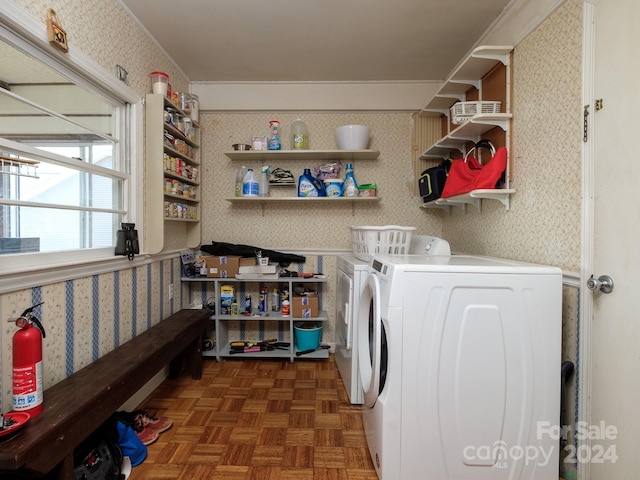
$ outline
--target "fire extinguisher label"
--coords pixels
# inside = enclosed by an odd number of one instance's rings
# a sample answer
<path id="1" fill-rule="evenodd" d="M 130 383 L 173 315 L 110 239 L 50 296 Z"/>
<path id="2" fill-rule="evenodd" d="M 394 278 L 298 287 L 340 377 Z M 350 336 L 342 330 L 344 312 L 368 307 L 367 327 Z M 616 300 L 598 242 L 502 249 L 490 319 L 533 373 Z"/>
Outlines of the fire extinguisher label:
<path id="1" fill-rule="evenodd" d="M 27 410 L 39 406 L 43 401 L 43 382 L 42 378 L 43 368 L 43 364 L 41 360 L 38 363 L 22 367 L 13 367 L 13 408 L 17 411 Z"/>

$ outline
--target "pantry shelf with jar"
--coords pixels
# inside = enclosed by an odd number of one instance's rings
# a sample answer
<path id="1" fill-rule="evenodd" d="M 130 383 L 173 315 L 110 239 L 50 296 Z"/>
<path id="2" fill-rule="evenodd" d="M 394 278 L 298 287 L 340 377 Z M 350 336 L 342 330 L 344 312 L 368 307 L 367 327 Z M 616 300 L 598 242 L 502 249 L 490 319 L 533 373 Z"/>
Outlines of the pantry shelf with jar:
<path id="1" fill-rule="evenodd" d="M 147 94 L 145 98 L 145 214 L 145 252 L 154 254 L 163 250 L 165 222 L 179 222 L 184 225 L 187 245 L 190 249 L 197 247 L 201 240 L 200 220 L 201 216 L 200 207 L 201 190 L 200 179 L 200 131 L 198 122 L 190 117 L 190 110 L 180 108 L 163 94 Z"/>

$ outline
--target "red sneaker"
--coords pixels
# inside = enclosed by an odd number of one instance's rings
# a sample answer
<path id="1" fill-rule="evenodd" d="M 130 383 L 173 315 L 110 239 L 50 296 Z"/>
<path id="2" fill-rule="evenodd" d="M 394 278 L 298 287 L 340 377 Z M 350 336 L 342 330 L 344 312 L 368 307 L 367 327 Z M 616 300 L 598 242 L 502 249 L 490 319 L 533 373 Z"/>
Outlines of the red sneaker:
<path id="1" fill-rule="evenodd" d="M 140 440 L 142 444 L 146 446 L 151 444 L 157 440 L 159 435 L 157 431 L 149 427 L 145 427 L 142 431 L 136 432 L 136 433 Z"/>
<path id="2" fill-rule="evenodd" d="M 159 433 L 163 432 L 169 429 L 172 425 L 172 420 L 168 417 L 160 417 L 150 416 L 145 410 L 141 410 L 134 413 L 136 413 L 134 424 L 137 428 L 134 429 L 137 431 L 151 429 Z"/>

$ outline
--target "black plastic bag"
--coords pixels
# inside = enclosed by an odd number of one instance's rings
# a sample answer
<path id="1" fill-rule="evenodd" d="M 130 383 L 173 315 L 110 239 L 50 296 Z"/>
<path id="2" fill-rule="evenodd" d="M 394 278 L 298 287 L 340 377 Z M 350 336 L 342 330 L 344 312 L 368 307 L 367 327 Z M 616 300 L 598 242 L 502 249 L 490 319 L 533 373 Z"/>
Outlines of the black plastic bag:
<path id="1" fill-rule="evenodd" d="M 306 257 L 298 255 L 279 252 L 249 245 L 235 244 L 212 241 L 212 245 L 202 245 L 199 249 L 211 255 L 221 256 L 234 255 L 244 257 L 257 257 L 257 252 L 261 252 L 262 257 L 269 257 L 270 261 L 278 262 L 283 267 L 287 267 L 291 262 L 300 263 L 306 262 Z"/>

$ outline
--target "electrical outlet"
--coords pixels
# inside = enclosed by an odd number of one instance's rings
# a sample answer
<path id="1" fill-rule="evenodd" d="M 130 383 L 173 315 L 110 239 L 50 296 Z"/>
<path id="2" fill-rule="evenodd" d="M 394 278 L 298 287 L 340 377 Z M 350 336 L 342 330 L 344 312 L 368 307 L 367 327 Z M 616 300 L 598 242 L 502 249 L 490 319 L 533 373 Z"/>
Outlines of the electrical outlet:
<path id="1" fill-rule="evenodd" d="M 169 284 L 168 289 L 168 294 L 169 300 L 173 300 L 174 294 L 174 286 L 173 284 Z"/>

